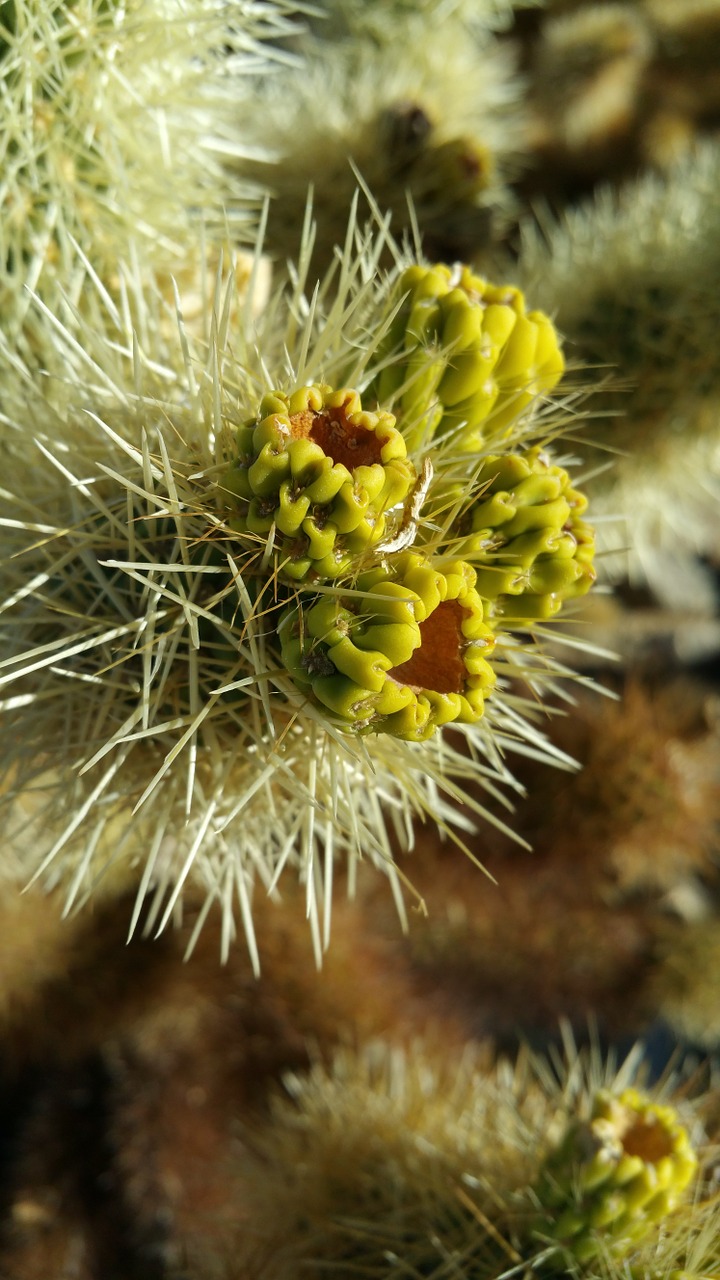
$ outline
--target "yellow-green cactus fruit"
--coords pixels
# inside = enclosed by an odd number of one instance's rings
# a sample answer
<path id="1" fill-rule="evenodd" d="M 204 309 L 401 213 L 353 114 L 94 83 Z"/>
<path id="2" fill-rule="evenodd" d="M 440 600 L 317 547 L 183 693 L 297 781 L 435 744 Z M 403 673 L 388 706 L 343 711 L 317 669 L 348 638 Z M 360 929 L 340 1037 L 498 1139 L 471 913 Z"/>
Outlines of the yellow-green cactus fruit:
<path id="1" fill-rule="evenodd" d="M 405 435 L 412 445 L 427 441 L 432 435 L 451 432 L 460 449 L 474 450 L 488 440 L 503 437 L 534 398 L 553 389 L 565 369 L 556 328 L 542 311 L 526 311 L 524 296 L 517 287 L 492 285 L 462 264 L 455 267 L 412 265 L 401 274 L 393 300 L 403 299 L 378 353 L 388 363 L 372 386 L 380 404 L 393 403 Z"/>
<path id="2" fill-rule="evenodd" d="M 590 1121 L 573 1123 L 556 1149 L 546 1161 L 537 1190 L 545 1215 L 540 1234 L 555 1241 L 577 1262 L 585 1262 L 599 1254 L 621 1257 L 678 1206 L 696 1171 L 698 1162 L 688 1135 L 673 1107 L 654 1103 L 647 1095 L 632 1087 L 615 1096 L 603 1089 L 594 1099 Z"/>
<path id="3" fill-rule="evenodd" d="M 358 576 L 353 597 L 325 597 L 286 609 L 278 629 L 283 660 L 298 687 L 351 728 L 362 732 L 385 732 L 410 742 L 428 739 L 438 727 L 450 722 L 475 723 L 482 716 L 485 697 L 494 684 L 494 672 L 488 661 L 495 639 L 484 619 L 482 601 L 475 588 L 475 571 L 465 561 L 433 560 L 409 550 Z"/>
<path id="4" fill-rule="evenodd" d="M 257 419 L 237 429 L 237 459 L 224 475 L 221 483 L 238 513 L 231 526 L 264 539 L 273 531 L 279 569 L 289 578 L 300 582 L 309 576 L 329 580 L 347 571 L 355 557 L 380 540 L 386 528 L 386 513 L 405 499 L 416 477 L 392 413 L 364 411 L 358 392 L 348 389 L 334 390 L 323 384 L 303 387 L 288 396 L 274 391 L 263 397 Z"/>
<path id="5" fill-rule="evenodd" d="M 571 485 L 569 473 L 538 446 L 522 453 L 486 457 L 478 474 L 478 497 L 463 520 L 468 533 L 455 541 L 456 550 L 473 564 L 477 574 L 477 589 L 484 600 L 491 602 L 491 615 L 510 621 L 544 619 L 555 615 L 566 600 L 585 594 L 595 580 L 593 529 L 581 518 L 587 507 L 587 498 Z"/>

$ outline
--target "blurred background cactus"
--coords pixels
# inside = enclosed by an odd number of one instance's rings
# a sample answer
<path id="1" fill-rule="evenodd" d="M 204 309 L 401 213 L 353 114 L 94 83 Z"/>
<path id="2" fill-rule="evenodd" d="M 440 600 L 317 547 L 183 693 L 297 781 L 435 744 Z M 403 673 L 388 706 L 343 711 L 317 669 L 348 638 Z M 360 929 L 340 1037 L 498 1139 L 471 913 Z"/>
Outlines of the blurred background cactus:
<path id="1" fill-rule="evenodd" d="M 320 7 L 309 32 L 289 46 L 301 54 L 301 65 L 265 79 L 258 92 L 254 85 L 238 107 L 256 154 L 237 158 L 237 173 L 273 192 L 267 240 L 269 250 L 281 259 L 297 256 L 303 213 L 310 188 L 316 228 L 318 262 L 324 265 L 344 238 L 348 207 L 360 179 L 382 213 L 390 212 L 396 237 L 418 225 L 427 253 L 448 260 L 467 257 L 492 240 L 506 223 L 513 204 L 509 184 L 523 150 L 525 122 L 513 48 L 495 38 L 503 7 L 492 4 L 448 6 L 449 22 L 438 20 L 444 6 L 353 4 Z"/>
<path id="2" fill-rule="evenodd" d="M 568 341 L 568 352 L 607 381 L 604 394 L 595 398 L 584 451 L 599 467 L 612 456 L 612 463 L 592 484 L 595 511 L 601 516 L 600 545 L 608 554 L 602 559 L 616 580 L 625 576 L 635 585 L 648 583 L 661 600 L 697 610 L 703 604 L 712 609 L 713 583 L 711 572 L 701 570 L 701 562 L 716 563 L 718 488 L 718 368 L 709 334 L 715 331 L 720 242 L 718 199 L 720 168 L 718 147 L 705 144 L 661 176 L 644 176 L 626 185 L 617 196 L 606 189 L 590 204 L 584 203 L 564 215 L 562 223 L 542 230 L 530 228 L 520 255 L 522 285 L 530 289 L 542 280 L 544 295 Z"/>
<path id="3" fill-rule="evenodd" d="M 718 331 L 720 6 L 712 0 L 358 2 L 269 0 L 5 0 L 0 5 L 0 431 L 3 549 L 0 570 L 3 855 L 0 861 L 0 1273 L 9 1280 L 276 1280 L 305 1275 L 643 1280 L 709 1280 L 720 1272 L 717 1197 L 720 745 L 717 674 L 720 468 Z"/>

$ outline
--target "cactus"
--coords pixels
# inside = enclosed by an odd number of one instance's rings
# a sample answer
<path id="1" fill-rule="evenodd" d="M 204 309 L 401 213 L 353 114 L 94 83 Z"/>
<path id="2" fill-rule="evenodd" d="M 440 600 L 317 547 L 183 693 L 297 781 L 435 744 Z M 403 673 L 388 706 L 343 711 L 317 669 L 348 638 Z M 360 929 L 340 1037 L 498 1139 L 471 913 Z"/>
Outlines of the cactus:
<path id="1" fill-rule="evenodd" d="M 528 133 L 528 167 L 523 184 L 524 196 L 543 194 L 555 205 L 580 192 L 587 194 L 599 183 L 635 178 L 643 169 L 663 172 L 690 155 L 702 139 L 714 136 L 713 121 L 720 102 L 716 70 L 720 12 L 716 0 L 626 0 L 620 3 L 547 3 L 548 14 L 522 50 L 528 71 L 531 121 Z"/>
<path id="2" fill-rule="evenodd" d="M 581 517 L 587 506 L 587 498 L 571 486 L 569 473 L 536 447 L 521 454 L 487 455 L 477 474 L 478 496 L 465 515 L 471 529 L 464 537 L 459 533 L 458 548 L 477 571 L 477 590 L 491 605 L 491 614 L 508 626 L 512 621 L 547 618 L 558 612 L 564 601 L 586 593 L 596 576 L 593 565 L 594 531 Z"/>
<path id="3" fill-rule="evenodd" d="M 382 226 L 362 230 L 353 214 L 334 268 L 315 287 L 311 271 L 313 228 L 308 220 L 298 261 L 267 295 L 257 317 L 262 246 L 256 244 L 249 279 L 221 257 L 258 201 L 244 169 L 228 175 L 227 155 L 250 116 L 233 53 L 258 41 L 252 72 L 279 58 L 278 85 L 317 71 L 265 44 L 290 34 L 289 5 L 280 0 L 225 33 L 226 12 L 182 11 L 183 40 L 159 57 L 166 30 L 154 6 L 115 6 L 90 0 L 86 9 L 46 4 L 36 29 L 24 0 L 18 0 L 5 35 L 3 66 L 17 159 L 6 192 L 30 193 L 27 163 L 37 178 L 38 210 L 60 210 L 41 246 L 33 222 L 9 221 L 22 237 L 8 246 L 11 304 L 0 340 L 6 548 L 1 583 L 4 806 L 11 880 L 62 884 L 68 911 L 91 895 L 101 869 L 138 894 L 129 927 L 136 928 L 149 893 L 160 930 L 171 921 L 189 881 L 222 905 L 224 953 L 236 932 L 238 910 L 256 968 L 260 964 L 250 905 L 256 880 L 271 888 L 288 863 L 307 879 L 309 920 L 318 959 L 328 943 L 333 858 L 369 859 L 386 870 L 401 901 L 387 820 L 411 843 L 413 818 L 427 816 L 449 829 L 468 820 L 457 808 L 475 772 L 489 789 L 512 778 L 502 756 L 509 740 L 543 751 L 543 735 L 532 722 L 539 685 L 564 668 L 526 635 L 532 627 L 475 588 L 481 566 L 454 552 L 455 532 L 436 525 L 437 502 L 467 461 L 471 483 L 456 512 L 462 528 L 479 491 L 487 420 L 495 432 L 493 458 L 516 435 L 543 441 L 527 400 L 549 392 L 563 369 L 555 330 L 514 291 L 495 287 L 465 267 L 456 273 L 414 262 Z M 437 342 L 450 345 L 439 388 L 448 418 L 463 412 L 490 340 L 499 390 L 493 416 L 484 411 L 463 439 L 440 422 L 431 460 L 405 409 L 396 417 L 379 382 L 425 351 L 399 350 L 391 316 L 408 282 L 434 293 L 448 325 Z M 441 97 L 441 108 L 464 103 L 461 122 L 424 133 L 425 99 L 415 113 L 407 67 L 367 107 L 415 172 L 444 187 L 449 173 L 467 168 L 471 209 L 495 162 L 493 129 L 480 138 L 466 78 Z M 501 117 L 512 98 L 506 55 L 487 36 L 484 74 Z M 478 69 L 478 43 L 455 49 L 456 37 L 427 46 L 428 75 L 452 42 L 455 66 Z M 76 144 L 83 182 L 63 180 L 63 147 Z M 37 147 L 37 118 L 20 110 L 27 101 L 48 111 L 47 147 Z M 379 617 L 376 603 L 394 595 L 403 625 Z M 136 86 L 127 122 L 118 95 L 126 82 Z M 53 51 L 53 74 L 42 73 L 41 36 Z M 347 72 L 348 49 L 327 49 Z M 484 815 L 483 802 L 467 793 L 473 814 Z M 173 169 L 167 189 L 157 175 Z"/>
<path id="4" fill-rule="evenodd" d="M 427 15 L 383 9 L 381 22 L 364 5 L 361 14 L 343 11 L 317 21 L 313 33 L 299 44 L 302 63 L 265 78 L 259 93 L 253 84 L 238 99 L 238 111 L 246 122 L 245 148 L 234 164 L 238 175 L 273 191 L 267 230 L 267 247 L 280 261 L 297 256 L 304 210 L 310 189 L 316 229 L 315 262 L 319 274 L 332 262 L 335 246 L 343 243 L 348 209 L 357 191 L 356 171 L 379 210 L 391 213 L 395 237 L 418 225 L 426 252 L 449 258 L 467 258 L 480 245 L 490 242 L 505 224 L 513 202 L 509 187 L 525 133 L 513 49 L 494 37 L 493 23 L 474 7 L 464 6 L 472 12 L 428 25 Z"/>
<path id="5" fill-rule="evenodd" d="M 371 388 L 380 403 L 391 403 L 409 439 L 424 442 L 450 434 L 455 447 L 470 452 L 481 450 L 486 443 L 503 439 L 534 399 L 552 390 L 563 373 L 564 364 L 558 338 L 549 319 L 541 311 L 527 311 L 522 293 L 516 287 L 491 285 L 466 267 L 450 268 L 440 264 L 432 267 L 412 266 L 401 275 L 392 301 L 397 313 L 378 352 L 381 358 L 402 354 L 378 374 Z"/>
<path id="6" fill-rule="evenodd" d="M 253 1235 L 237 1233 L 238 1275 L 248 1257 L 275 1276 L 377 1274 L 386 1280 L 440 1274 L 449 1267 L 458 1280 L 492 1280 L 514 1270 L 564 1279 L 575 1276 L 618 1278 L 632 1274 L 667 1274 L 689 1262 L 689 1270 L 708 1266 L 713 1249 L 707 1238 L 697 1251 L 687 1240 L 707 1220 L 717 1226 L 718 1212 L 710 1194 L 692 1205 L 689 1185 L 698 1167 L 698 1154 L 674 1106 L 627 1084 L 638 1061 L 637 1051 L 619 1070 L 591 1068 L 576 1053 L 560 1067 L 560 1083 L 540 1058 L 491 1064 L 481 1051 L 468 1049 L 458 1062 L 418 1042 L 409 1050 L 377 1043 L 355 1052 L 337 1052 L 333 1063 L 287 1077 L 284 1094 L 275 1098 L 269 1125 L 255 1136 L 256 1161 L 251 1180 Z M 595 1179 L 595 1260 L 538 1238 L 538 1202 L 546 1192 L 547 1168 L 556 1156 L 571 1199 L 579 1175 L 562 1143 L 557 1143 L 558 1111 L 566 1111 L 579 1133 L 585 1108 L 592 1108 L 593 1147 L 610 1162 Z M 623 1178 L 618 1194 L 627 1208 L 623 1227 L 610 1211 L 610 1184 Z M 696 1133 L 703 1104 L 685 1107 Z M 282 1222 L 274 1211 L 279 1186 L 283 1196 Z M 621 1237 L 627 1246 L 623 1257 L 614 1249 Z M 553 1208 L 544 1222 L 560 1225 Z M 710 1157 L 710 1144 L 703 1145 L 702 1160 Z"/>
<path id="7" fill-rule="evenodd" d="M 567 672 L 552 648 L 573 638 L 544 624 L 588 590 L 595 573 L 585 488 L 603 515 L 626 511 L 626 528 L 600 537 L 601 553 L 632 547 L 634 580 L 659 582 L 690 633 L 691 554 L 717 562 L 717 147 L 706 148 L 661 181 L 645 179 L 570 215 L 547 249 L 521 248 L 517 287 L 485 255 L 500 234 L 515 256 L 514 212 L 529 191 L 548 193 L 553 210 L 646 156 L 661 164 L 717 122 L 716 0 L 650 0 L 604 5 L 545 0 L 550 20 L 511 0 L 327 0 L 327 6 L 271 0 L 255 5 L 193 0 L 8 0 L 0 6 L 0 171 L 1 728 L 4 894 L 36 881 L 70 914 L 91 899 L 99 909 L 61 930 L 40 908 L 27 936 L 5 940 L 3 1076 L 17 1076 L 20 1101 L 2 1160 L 8 1214 L 0 1245 L 0 1272 L 10 1277 L 151 1268 L 194 1276 L 546 1277 L 550 1280 L 708 1280 L 720 1273 L 715 1161 L 718 1100 L 583 1061 L 504 1061 L 466 1044 L 468 1034 L 541 1031 L 560 1009 L 581 1021 L 594 999 L 604 1036 L 656 1004 L 676 1029 L 714 1046 L 715 757 L 711 729 L 655 723 L 658 698 L 641 693 L 617 715 L 582 715 L 583 697 L 561 695 L 590 762 L 582 780 L 555 785 L 532 764 L 513 779 L 509 753 L 568 764 L 578 737 L 548 741 L 539 727 Z M 565 364 L 554 315 L 589 383 L 609 364 L 627 384 L 625 424 L 609 422 L 623 397 L 604 388 L 590 402 L 591 427 L 579 425 L 574 390 L 554 395 Z M 425 892 L 447 902 L 430 962 L 398 940 L 395 916 Z M 341 909 L 339 965 L 312 983 L 329 941 L 337 881 L 361 902 Z M 446 835 L 501 876 L 497 894 L 450 850 L 434 849 Z M 522 58 L 531 87 L 516 78 L 515 36 L 536 32 L 550 59 Z M 352 1026 L 404 1040 L 331 1056 Z M 487 818 L 535 845 L 514 859 L 488 836 Z M 248 947 L 224 972 L 206 958 L 242 934 Z M 144 972 L 115 959 L 126 916 Z M 193 950 L 215 909 L 219 917 L 173 990 L 172 959 Z M 105 1122 L 84 1166 L 72 1108 L 89 1127 Z M 618 454 L 615 478 L 595 472 L 591 441 Z M 119 997 L 90 1027 L 93 983 Z M 435 1048 L 410 1040 L 441 1011 Z M 584 479 L 556 442 L 569 427 Z M 281 1095 L 267 1105 L 271 1078 L 294 1063 Z M 532 794 L 511 823 L 505 792 Z M 705 912 L 690 928 L 667 922 L 671 912 Z M 689 698 L 662 670 L 680 718 Z M 148 960 L 151 935 L 181 925 Z M 275 920 L 279 894 L 301 909 Z"/>
<path id="8" fill-rule="evenodd" d="M 710 914 L 706 905 L 704 915 L 680 921 L 664 921 L 658 928 L 655 943 L 655 962 L 650 982 L 649 997 L 665 1023 L 682 1039 L 715 1051 L 720 1040 L 720 1019 L 718 1015 L 716 995 L 720 960 L 720 930 L 716 912 Z"/>
<path id="9" fill-rule="evenodd" d="M 621 166 L 628 162 L 618 142 L 626 139 L 634 124 L 645 73 L 653 53 L 654 38 L 647 17 L 635 3 L 584 4 L 573 12 L 548 17 L 542 28 L 542 36 L 533 52 L 532 84 L 535 142 L 545 163 L 572 165 L 577 173 L 596 172 L 603 164 Z"/>
<path id="10" fill-rule="evenodd" d="M 333 578 L 348 571 L 356 558 L 383 538 L 386 526 L 385 512 L 404 501 L 416 477 L 411 463 L 407 460 L 405 443 L 390 413 L 364 413 L 359 395 L 351 390 L 334 391 L 328 386 L 302 388 L 289 397 L 273 392 L 263 398 L 257 420 L 237 430 L 238 460 L 222 479 L 223 488 L 237 497 L 242 512 L 232 526 L 251 534 L 267 535 L 274 526 L 280 535 L 275 541 L 281 573 L 300 582 L 308 577 Z"/>
<path id="11" fill-rule="evenodd" d="M 13 0 L 2 5 L 0 59 L 4 125 L 2 146 L 3 212 L 0 229 L 0 309 L 5 333 L 32 353 L 37 316 L 29 297 L 35 292 L 57 316 L 67 307 L 122 305 L 121 270 L 132 264 L 148 278 L 185 271 L 204 230 L 210 239 L 255 244 L 263 192 L 230 172 L 221 155 L 237 141 L 232 82 L 241 69 L 253 79 L 278 56 L 272 41 L 289 26 L 290 3 L 278 0 L 238 16 L 230 27 L 223 13 L 198 0 L 192 3 L 91 0 L 67 4 L 57 0 Z M 107 292 L 102 301 L 97 290 L 84 287 L 88 261 Z M 224 72 L 216 52 L 224 45 L 233 73 Z M 207 120 L 212 117 L 217 135 L 208 147 Z"/>
<path id="12" fill-rule="evenodd" d="M 600 1254 L 627 1255 L 635 1242 L 645 1237 L 678 1206 L 697 1170 L 697 1157 L 673 1107 L 656 1104 L 636 1088 L 627 1088 L 616 1097 L 604 1089 L 593 1098 L 589 1121 L 573 1122 L 555 1150 L 549 1155 L 538 1182 L 537 1193 L 544 1215 L 540 1233 L 549 1240 L 558 1241 L 564 1251 L 581 1264 Z"/>
<path id="13" fill-rule="evenodd" d="M 720 150 L 708 144 L 661 179 L 647 175 L 616 195 L 608 191 L 570 213 L 544 237 L 528 229 L 516 276 L 528 291 L 542 284 L 544 298 L 580 360 L 600 371 L 605 383 L 591 398 L 593 425 L 580 449 L 599 471 L 589 490 L 597 512 L 603 514 L 599 547 L 604 567 L 613 580 L 627 575 L 634 584 L 648 583 L 663 601 L 686 608 L 712 608 L 713 588 L 693 564 L 695 555 L 713 555 L 719 489 L 717 461 L 717 397 L 720 386 L 712 339 L 719 322 L 717 299 L 720 295 L 720 202 L 717 198 Z"/>
<path id="14" fill-rule="evenodd" d="M 152 891 L 160 928 L 168 924 L 187 883 L 201 887 L 224 910 L 223 949 L 230 947 L 238 907 L 255 966 L 261 962 L 250 909 L 255 876 L 269 886 L 288 864 L 304 876 L 322 849 L 325 872 L 308 890 L 310 924 L 318 957 L 329 942 L 332 858 L 369 858 L 397 883 L 384 806 L 401 819 L 408 838 L 415 814 L 453 825 L 468 768 L 464 740 L 488 765 L 480 780 L 490 786 L 511 776 L 495 746 L 496 729 L 542 752 L 542 734 L 523 716 L 523 697 L 506 703 L 503 680 L 496 687 L 494 650 L 511 648 L 514 675 L 536 683 L 560 668 L 521 634 L 509 642 L 475 587 L 477 569 L 453 551 L 453 536 L 438 532 L 433 497 L 447 491 L 459 454 L 437 457 L 437 477 L 423 451 L 409 448 L 401 420 L 334 378 L 350 370 L 362 386 L 376 363 L 397 278 L 377 279 L 371 267 L 387 235 L 355 255 L 349 235 L 337 294 L 310 305 L 303 292 L 308 255 L 301 260 L 295 285 L 278 282 L 256 321 L 233 268 L 215 288 L 218 324 L 169 327 L 164 273 L 146 288 L 130 276 L 126 318 L 109 310 L 103 332 L 83 309 L 60 325 L 41 311 L 35 335 L 47 375 L 40 386 L 9 347 L 0 343 L 8 434 L 6 461 L 10 553 L 3 567 L 2 594 L 7 640 L 4 758 L 11 782 L 3 799 L 17 879 L 65 880 L 68 908 L 90 895 L 100 869 L 115 866 L 119 884 L 137 888 L 132 928 Z M 382 795 L 363 803 L 381 774 Z M 443 735 L 455 725 L 458 745 Z M 37 803 L 24 808 L 31 787 Z"/>
<path id="15" fill-rule="evenodd" d="M 284 661 L 300 688 L 308 691 L 316 701 L 361 731 L 385 732 L 410 741 L 423 741 L 438 727 L 451 722 L 474 724 L 484 712 L 484 699 L 495 681 L 489 660 L 494 644 L 493 633 L 483 620 L 483 603 L 474 588 L 475 571 L 463 561 L 434 561 L 408 551 L 381 567 L 360 574 L 355 583 L 360 595 L 360 614 L 348 599 L 322 599 L 305 608 L 294 606 L 282 616 L 278 629 Z"/>

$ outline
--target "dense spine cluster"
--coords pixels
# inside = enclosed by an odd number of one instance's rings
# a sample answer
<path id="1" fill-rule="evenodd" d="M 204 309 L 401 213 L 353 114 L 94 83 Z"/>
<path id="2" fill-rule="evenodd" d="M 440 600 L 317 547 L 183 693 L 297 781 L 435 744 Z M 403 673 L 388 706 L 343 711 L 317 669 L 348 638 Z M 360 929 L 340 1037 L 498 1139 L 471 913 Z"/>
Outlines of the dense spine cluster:
<path id="1" fill-rule="evenodd" d="M 538 1060 L 490 1064 L 468 1050 L 451 1064 L 424 1045 L 413 1044 L 412 1054 L 376 1042 L 359 1053 L 339 1053 L 332 1065 L 289 1077 L 286 1095 L 276 1099 L 268 1131 L 262 1135 L 257 1222 L 261 1258 L 282 1280 L 304 1270 L 312 1277 L 376 1275 L 384 1280 L 442 1275 L 449 1265 L 458 1280 L 494 1280 L 515 1274 L 546 1276 L 550 1280 L 677 1280 L 716 1275 L 718 1209 L 715 1195 L 702 1185 L 712 1147 L 702 1133 L 700 1100 L 688 1103 L 681 1092 L 637 1084 L 637 1049 L 617 1072 L 599 1062 L 555 1062 L 559 1078 Z M 286 1212 L 282 1226 L 266 1207 L 281 1178 Z"/>

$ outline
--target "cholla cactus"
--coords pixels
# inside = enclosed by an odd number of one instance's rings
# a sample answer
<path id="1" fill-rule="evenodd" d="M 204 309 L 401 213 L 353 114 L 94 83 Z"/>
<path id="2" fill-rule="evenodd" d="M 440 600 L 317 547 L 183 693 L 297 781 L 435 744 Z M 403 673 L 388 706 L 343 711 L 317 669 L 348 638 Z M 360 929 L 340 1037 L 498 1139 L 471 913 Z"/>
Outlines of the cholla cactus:
<path id="1" fill-rule="evenodd" d="M 237 1239 L 238 1259 L 248 1257 L 278 1278 L 297 1274 L 349 1276 L 362 1273 L 385 1278 L 443 1274 L 486 1280 L 525 1269 L 555 1277 L 640 1275 L 649 1258 L 663 1276 L 686 1262 L 692 1229 L 718 1214 L 710 1196 L 690 1207 L 690 1183 L 697 1170 L 702 1107 L 678 1100 L 682 1121 L 673 1102 L 630 1086 L 640 1056 L 635 1052 L 619 1071 L 573 1057 L 561 1067 L 560 1080 L 540 1060 L 492 1066 L 478 1054 L 469 1052 L 455 1065 L 415 1043 L 411 1053 L 376 1044 L 358 1054 L 340 1053 L 330 1069 L 319 1066 L 307 1076 L 293 1075 L 285 1084 L 290 1098 L 277 1101 L 270 1126 L 253 1141 L 261 1157 L 251 1179 L 253 1233 Z M 596 1132 L 601 1130 L 600 1110 L 613 1114 L 614 1131 L 624 1131 L 625 1204 L 634 1196 L 634 1235 L 629 1234 L 623 1259 L 612 1250 L 618 1239 L 617 1222 L 598 1214 L 596 1262 L 545 1243 L 537 1232 L 537 1198 L 565 1116 L 582 1127 L 582 1115 L 594 1109 Z M 706 1266 L 714 1249 L 706 1231 L 702 1253 Z M 643 1200 L 644 1182 L 657 1186 L 654 1200 Z M 278 1193 L 285 1208 L 280 1222 L 276 1210 Z"/>
<path id="2" fill-rule="evenodd" d="M 525 45 L 523 63 L 528 68 L 530 121 L 528 138 L 529 170 L 524 194 L 543 192 L 553 200 L 570 192 L 588 191 L 595 182 L 635 177 L 645 166 L 662 172 L 690 153 L 702 137 L 712 137 L 720 96 L 716 73 L 720 10 L 716 0 L 625 0 L 619 3 L 593 3 L 582 0 L 546 0 L 547 15 Z"/>
<path id="3" fill-rule="evenodd" d="M 664 601 L 696 608 L 713 594 L 693 564 L 693 554 L 714 554 L 720 481 L 717 426 L 718 366 L 713 354 L 720 292 L 720 202 L 718 198 L 719 148 L 707 145 L 663 179 L 645 177 L 616 196 L 604 192 L 595 203 L 568 214 L 544 241 L 537 232 L 528 233 L 521 253 L 519 278 L 529 291 L 542 281 L 543 299 L 579 358 L 604 372 L 608 388 L 593 400 L 593 425 L 587 439 L 609 451 L 600 470 L 591 487 L 595 511 L 602 513 L 601 536 L 602 563 L 615 578 L 627 573 L 633 582 L 648 582 Z"/>
<path id="4" fill-rule="evenodd" d="M 533 140 L 546 164 L 573 164 L 581 173 L 594 170 L 599 164 L 628 163 L 618 142 L 626 139 L 632 128 L 643 86 L 643 75 L 653 52 L 653 37 L 648 19 L 634 3 L 585 4 L 572 12 L 548 17 L 543 26 L 532 67 Z M 613 146 L 619 153 L 613 160 Z"/>
<path id="5" fill-rule="evenodd" d="M 542 738 L 524 715 L 556 668 L 539 646 L 487 622 L 473 566 L 458 559 L 430 513 L 458 463 L 469 472 L 467 503 L 475 501 L 483 458 L 444 447 L 434 463 L 407 439 L 384 405 L 368 412 L 353 390 L 371 381 L 393 308 L 395 279 L 377 278 L 376 264 L 388 241 L 367 239 L 357 258 L 347 247 L 336 294 L 328 280 L 312 309 L 303 295 L 307 253 L 293 288 L 278 287 L 254 327 L 249 302 L 237 302 L 232 272 L 225 293 L 218 287 L 208 349 L 182 325 L 171 341 L 162 291 L 127 282 L 138 312 L 125 320 L 104 294 L 107 336 L 83 320 L 45 321 L 42 384 L 6 349 L 6 524 L 11 542 L 2 585 L 6 643 L 4 751 L 15 875 L 69 880 L 68 903 L 84 899 L 103 865 L 114 862 L 120 881 L 138 885 L 138 905 L 153 890 L 155 923 L 167 923 L 189 877 L 224 909 L 224 947 L 233 937 L 236 900 L 257 963 L 250 902 L 256 877 L 273 893 L 285 865 L 294 863 L 306 884 L 310 921 L 318 953 L 328 941 L 333 863 L 338 854 L 372 859 L 399 885 L 386 823 L 407 844 L 415 815 L 451 825 L 465 820 L 454 804 L 476 770 L 467 752 L 483 757 L 489 784 L 510 778 L 500 752 L 514 740 L 542 752 Z M 298 517 L 315 557 L 304 573 L 287 572 L 289 540 Z M 530 684 L 529 697 L 508 690 L 506 672 Z M 384 619 L 373 598 L 402 597 Z M 333 557 L 341 540 L 348 558 L 338 567 Z M 524 438 L 533 416 L 525 412 L 517 428 Z M 440 727 L 451 721 L 457 726 L 455 743 Z"/>
<path id="6" fill-rule="evenodd" d="M 650 995 L 663 1020 L 682 1039 L 714 1051 L 720 1041 L 720 1021 L 716 997 L 720 960 L 720 924 L 716 914 L 706 910 L 704 918 L 698 911 L 697 918 L 684 921 L 664 921 L 656 938 L 655 961 L 650 984 Z"/>
<path id="7" fill-rule="evenodd" d="M 238 173 L 274 192 L 268 225 L 268 248 L 279 257 L 296 257 L 307 192 L 312 189 L 318 256 L 325 265 L 343 240 L 348 209 L 356 190 L 355 166 L 380 212 L 392 214 L 394 234 L 418 226 L 426 252 L 445 257 L 467 257 L 488 241 L 513 205 L 507 182 L 516 170 L 524 136 L 520 91 L 510 47 L 493 37 L 492 22 L 475 13 L 473 24 L 431 0 L 423 14 L 382 9 L 382 22 L 363 9 L 362 19 L 344 11 L 329 30 L 341 38 L 329 39 L 327 23 L 319 19 L 315 36 L 302 42 L 303 65 L 271 77 L 237 106 L 245 122 L 246 154 L 237 160 Z"/>
<path id="8" fill-rule="evenodd" d="M 546 1161 L 536 1192 L 544 1212 L 543 1234 L 559 1243 L 573 1259 L 583 1264 L 599 1253 L 627 1255 L 635 1241 L 644 1238 L 678 1206 L 697 1170 L 697 1157 L 673 1107 L 657 1104 L 635 1088 L 628 1088 L 615 1097 L 604 1089 L 593 1098 L 589 1121 L 573 1123 Z"/>
<path id="9" fill-rule="evenodd" d="M 252 244 L 258 229 L 262 190 L 231 174 L 223 158 L 242 144 L 236 109 L 236 81 L 269 71 L 277 54 L 271 42 L 292 29 L 290 0 L 273 0 L 261 6 L 235 8 L 231 16 L 224 5 L 174 0 L 76 0 L 11 0 L 0 12 L 0 85 L 2 93 L 0 264 L 0 308 L 5 333 L 22 342 L 38 321 L 31 304 L 31 290 L 56 312 L 62 305 L 81 306 L 98 302 L 98 291 L 85 289 L 84 254 L 106 290 L 118 300 L 120 262 L 146 265 L 147 280 L 186 271 L 192 255 L 199 267 L 203 228 L 209 240 Z"/>

